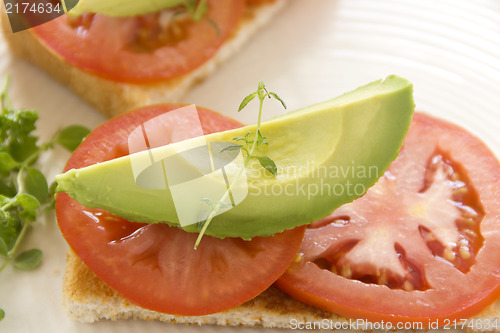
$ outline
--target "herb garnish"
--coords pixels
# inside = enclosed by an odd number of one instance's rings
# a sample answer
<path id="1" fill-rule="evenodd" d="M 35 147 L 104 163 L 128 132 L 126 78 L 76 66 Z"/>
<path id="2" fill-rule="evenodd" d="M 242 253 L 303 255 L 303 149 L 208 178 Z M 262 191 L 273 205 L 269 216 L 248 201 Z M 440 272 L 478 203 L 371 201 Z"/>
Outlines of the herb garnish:
<path id="1" fill-rule="evenodd" d="M 262 145 L 264 144 L 268 145 L 267 137 L 263 136 L 260 130 L 263 102 L 266 97 L 270 98 L 272 97 L 279 101 L 286 110 L 286 105 L 282 99 L 274 92 L 268 92 L 263 82 L 259 82 L 257 91 L 245 97 L 239 107 L 238 112 L 245 108 L 248 103 L 256 97 L 258 97 L 260 101 L 257 126 L 256 131 L 247 132 L 244 137 L 236 137 L 232 140 L 238 141 L 242 141 L 245 145 L 235 145 L 226 147 L 223 151 L 226 150 L 241 149 L 245 151 L 247 155 L 245 167 L 249 161 L 253 159 L 257 159 L 263 168 L 270 172 L 273 176 L 277 176 L 277 168 L 273 160 L 266 156 L 261 156 L 255 155 L 255 151 Z"/>
<path id="2" fill-rule="evenodd" d="M 238 108 L 238 112 L 244 109 L 250 101 L 257 97 L 259 98 L 259 108 L 257 125 L 255 131 L 249 131 L 243 136 L 232 138 L 237 142 L 242 141 L 244 144 L 236 144 L 225 147 L 221 152 L 228 150 L 235 150 L 240 149 L 246 153 L 246 157 L 244 161 L 244 168 L 241 168 L 228 188 L 221 200 L 215 203 L 210 202 L 211 211 L 208 217 L 204 222 L 197 239 L 194 248 L 197 248 L 209 225 L 219 210 L 223 205 L 228 205 L 225 202 L 229 196 L 233 187 L 239 180 L 246 168 L 249 162 L 253 159 L 258 160 L 261 166 L 275 177 L 277 176 L 277 168 L 275 162 L 267 156 L 256 155 L 257 149 L 263 144 L 268 145 L 266 138 L 260 131 L 263 105 L 265 98 L 274 98 L 280 102 L 286 110 L 286 105 L 282 99 L 274 92 L 268 92 L 262 80 L 258 85 L 257 91 L 254 92 L 245 97 Z M 202 198 L 205 202 L 208 198 Z"/>
<path id="3" fill-rule="evenodd" d="M 217 36 L 220 36 L 221 34 L 220 28 L 214 20 L 208 17 L 205 17 L 208 11 L 207 0 L 184 0 L 181 6 L 185 8 L 185 10 L 178 11 L 176 15 L 182 14 L 185 11 L 194 22 L 198 22 L 204 19 L 216 30 Z"/>
<path id="4" fill-rule="evenodd" d="M 183 5 L 187 10 L 193 21 L 200 21 L 206 13 L 208 10 L 207 4 L 206 0 L 184 0 Z"/>
<path id="5" fill-rule="evenodd" d="M 49 142 L 38 144 L 38 137 L 33 134 L 38 116 L 37 111 L 24 109 L 16 110 L 11 106 L 7 92 L 9 82 L 8 77 L 0 94 L 0 233 L 0 258 L 4 259 L 0 266 L 0 273 L 10 261 L 17 269 L 30 270 L 35 268 L 40 264 L 42 257 L 42 251 L 38 249 L 31 249 L 18 254 L 18 250 L 30 227 L 35 220 L 41 207 L 52 208 L 54 203 L 55 182 L 49 187 L 46 179 L 42 172 L 34 166 L 41 153 L 50 149 L 59 144 L 72 152 L 88 134 L 89 130 L 81 126 L 70 126 L 56 133 Z M 5 312 L 0 308 L 0 320 L 4 318 Z"/>

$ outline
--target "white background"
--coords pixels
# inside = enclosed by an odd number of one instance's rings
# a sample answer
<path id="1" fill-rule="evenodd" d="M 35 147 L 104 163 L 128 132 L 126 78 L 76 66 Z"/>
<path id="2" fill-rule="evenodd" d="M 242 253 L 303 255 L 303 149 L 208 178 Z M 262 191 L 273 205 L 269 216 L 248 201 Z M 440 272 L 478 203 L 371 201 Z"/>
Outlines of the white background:
<path id="1" fill-rule="evenodd" d="M 291 110 L 328 99 L 358 86 L 391 74 L 397 74 L 413 81 L 417 109 L 459 124 L 473 132 L 488 144 L 496 155 L 500 155 L 500 0 L 289 0 L 289 4 L 280 15 L 215 74 L 197 87 L 185 98 L 185 102 L 207 107 L 248 123 L 255 121 L 255 112 L 249 109 L 239 114 L 235 111 L 242 98 L 255 89 L 258 81 L 263 79 L 269 89 L 278 93 L 286 102 Z M 67 318 L 61 310 L 61 287 L 66 245 L 51 214 L 37 222 L 28 240 L 27 247 L 40 247 L 44 252 L 44 263 L 34 272 L 17 271 L 9 267 L 0 274 L 0 307 L 7 313 L 4 321 L 0 323 L 0 332 L 190 332 L 215 332 L 222 329 L 214 327 L 187 327 L 137 321 L 102 322 L 92 325 L 79 324 Z M 65 88 L 28 63 L 11 57 L 4 42 L 0 38 L 0 78 L 9 73 L 12 78 L 11 97 L 15 106 L 38 109 L 40 116 L 38 133 L 45 140 L 61 126 L 77 123 L 93 128 L 106 119 Z M 60 148 L 42 159 L 43 169 L 51 177 L 62 169 L 69 155 Z M 282 112 L 277 103 L 270 102 L 263 118 L 269 118 Z M 222 332 L 261 332 L 274 330 L 225 328 Z"/>

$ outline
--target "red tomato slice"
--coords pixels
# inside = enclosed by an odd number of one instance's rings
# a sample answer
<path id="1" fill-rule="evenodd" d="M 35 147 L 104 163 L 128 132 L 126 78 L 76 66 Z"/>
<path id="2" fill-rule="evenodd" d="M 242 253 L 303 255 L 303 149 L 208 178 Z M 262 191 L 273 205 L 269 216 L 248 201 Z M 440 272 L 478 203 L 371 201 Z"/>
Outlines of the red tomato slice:
<path id="1" fill-rule="evenodd" d="M 71 199 L 64 193 L 58 193 L 56 201 L 56 211 L 58 223 L 63 235 L 71 247 L 89 268 L 106 283 L 125 298 L 142 307 L 161 312 L 183 315 L 204 315 L 229 309 L 253 298 L 269 287 L 287 268 L 295 256 L 302 240 L 304 229 L 300 228 L 265 238 L 259 237 L 247 242 L 236 238 L 218 239 L 205 236 L 197 250 L 193 249 L 197 235 L 163 224 L 143 224 L 130 222 L 100 210 L 87 209 Z M 180 106 L 176 105 L 164 105 L 144 108 L 112 119 L 94 130 L 75 152 L 67 163 L 66 170 L 82 167 L 128 154 L 127 138 L 133 129 L 150 119 Z M 197 108 L 204 132 L 209 133 L 239 127 L 239 123 L 210 111 Z"/>
<path id="2" fill-rule="evenodd" d="M 428 325 L 430 320 L 459 319 L 470 317 L 498 298 L 500 293 L 500 165 L 491 151 L 479 140 L 461 128 L 425 115 L 416 114 L 400 155 L 380 181 L 361 198 L 337 210 L 330 216 L 308 227 L 299 253 L 303 254 L 302 260 L 293 264 L 277 283 L 281 289 L 301 301 L 344 316 L 378 321 L 405 322 L 413 321 Z"/>
<path id="3" fill-rule="evenodd" d="M 243 12 L 245 0 L 207 0 L 208 10 L 205 19 L 194 23 L 190 18 L 177 16 L 172 17 L 174 10 L 165 10 L 157 13 L 127 18 L 115 18 L 98 15 L 83 15 L 74 20 L 66 15 L 32 29 L 46 46 L 69 63 L 79 68 L 109 79 L 122 82 L 143 83 L 153 83 L 180 76 L 190 72 L 210 59 L 235 28 Z"/>

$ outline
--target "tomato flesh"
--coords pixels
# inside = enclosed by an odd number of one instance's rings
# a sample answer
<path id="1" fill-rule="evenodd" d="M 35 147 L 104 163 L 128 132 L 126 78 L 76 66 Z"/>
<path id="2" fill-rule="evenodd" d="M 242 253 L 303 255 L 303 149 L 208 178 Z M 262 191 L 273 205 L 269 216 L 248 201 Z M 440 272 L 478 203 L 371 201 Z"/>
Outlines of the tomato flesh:
<path id="1" fill-rule="evenodd" d="M 299 251 L 303 256 L 301 261 L 294 263 L 277 283 L 281 289 L 303 302 L 349 317 L 396 322 L 413 321 L 429 325 L 429 320 L 460 319 L 472 316 L 496 299 L 500 293 L 500 234 L 500 164 L 491 151 L 475 137 L 458 127 L 422 114 L 416 114 L 400 155 L 381 179 L 366 195 L 338 209 L 330 216 L 309 226 Z"/>
<path id="2" fill-rule="evenodd" d="M 56 201 L 56 211 L 58 223 L 63 235 L 72 249 L 95 274 L 121 295 L 137 305 L 156 311 L 181 315 L 204 315 L 229 309 L 253 298 L 269 287 L 287 268 L 296 255 L 304 232 L 303 227 L 265 238 L 258 237 L 249 242 L 234 238 L 218 239 L 205 236 L 197 250 L 193 249 L 197 235 L 163 224 L 144 224 L 130 222 L 101 210 L 87 209 L 63 193 L 58 193 Z M 75 152 L 67 163 L 66 170 L 82 167 L 128 154 L 128 135 L 145 121 L 181 106 L 169 105 L 147 107 L 110 120 L 94 130 Z M 205 134 L 238 127 L 239 123 L 209 111 L 197 108 Z"/>
<path id="3" fill-rule="evenodd" d="M 126 18 L 117 18 L 100 15 L 83 15 L 75 19 L 65 15 L 32 29 L 38 37 L 48 48 L 72 65 L 105 78 L 121 82 L 140 83 L 153 83 L 187 74 L 210 59 L 234 30 L 243 12 L 245 0 L 207 0 L 208 10 L 205 19 L 195 22 L 185 15 L 176 15 L 177 9 L 162 10 L 158 13 Z"/>

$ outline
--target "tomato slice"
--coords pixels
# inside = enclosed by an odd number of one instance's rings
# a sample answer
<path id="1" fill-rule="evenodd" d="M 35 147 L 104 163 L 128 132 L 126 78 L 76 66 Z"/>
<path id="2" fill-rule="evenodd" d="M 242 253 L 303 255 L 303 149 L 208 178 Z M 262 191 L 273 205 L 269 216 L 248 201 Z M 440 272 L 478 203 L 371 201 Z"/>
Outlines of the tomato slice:
<path id="1" fill-rule="evenodd" d="M 72 249 L 95 274 L 125 298 L 142 307 L 161 312 L 182 315 L 204 315 L 229 309 L 253 298 L 269 287 L 287 268 L 296 255 L 304 233 L 303 227 L 265 238 L 259 237 L 249 241 L 234 238 L 218 239 L 205 236 L 197 250 L 193 249 L 197 235 L 163 224 L 144 224 L 130 222 L 100 210 L 87 209 L 71 199 L 64 193 L 58 193 L 56 201 L 56 211 L 58 223 L 63 235 Z M 128 154 L 127 138 L 133 129 L 150 119 L 180 106 L 175 104 L 143 108 L 110 120 L 94 130 L 69 159 L 65 170 L 82 167 Z M 205 134 L 240 127 L 239 123 L 210 111 L 198 108 L 198 112 Z"/>
<path id="2" fill-rule="evenodd" d="M 330 216 L 309 226 L 305 234 L 299 253 L 303 254 L 302 260 L 293 264 L 277 283 L 278 287 L 300 301 L 349 317 L 366 319 L 374 321 L 407 322 L 411 321 L 429 325 L 430 321 L 467 318 L 477 313 L 500 295 L 500 164 L 491 151 L 475 137 L 457 126 L 420 114 L 416 114 L 400 155 L 381 179 L 366 195 L 338 209 Z"/>
<path id="3" fill-rule="evenodd" d="M 72 65 L 105 78 L 121 82 L 142 83 L 153 83 L 180 76 L 190 72 L 211 58 L 236 27 L 243 12 L 245 0 L 207 0 L 208 9 L 205 19 L 194 23 L 187 15 L 176 15 L 177 9 L 164 10 L 157 13 L 127 18 L 116 18 L 99 15 L 85 14 L 75 19 L 65 15 L 32 29 L 42 42 L 56 54 Z"/>

